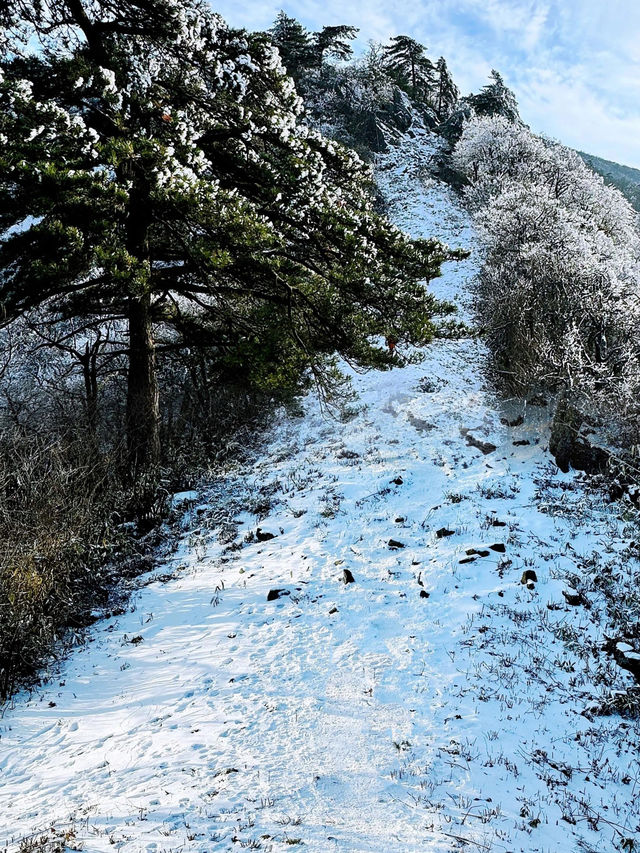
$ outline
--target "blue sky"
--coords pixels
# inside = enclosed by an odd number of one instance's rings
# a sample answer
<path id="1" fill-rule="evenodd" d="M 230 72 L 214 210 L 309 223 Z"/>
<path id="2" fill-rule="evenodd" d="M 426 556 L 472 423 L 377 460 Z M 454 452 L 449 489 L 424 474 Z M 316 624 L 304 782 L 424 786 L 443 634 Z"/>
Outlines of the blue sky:
<path id="1" fill-rule="evenodd" d="M 383 41 L 398 33 L 408 34 L 427 46 L 432 59 L 444 55 L 462 92 L 477 91 L 485 82 L 491 68 L 496 67 L 516 94 L 523 119 L 534 129 L 582 150 L 640 168 L 640 2 L 636 0 L 412 0 L 293 0 L 213 0 L 212 5 L 231 25 L 266 30 L 281 7 L 312 30 L 324 25 L 348 23 L 360 27 L 359 46 L 364 47 L 369 39 Z"/>

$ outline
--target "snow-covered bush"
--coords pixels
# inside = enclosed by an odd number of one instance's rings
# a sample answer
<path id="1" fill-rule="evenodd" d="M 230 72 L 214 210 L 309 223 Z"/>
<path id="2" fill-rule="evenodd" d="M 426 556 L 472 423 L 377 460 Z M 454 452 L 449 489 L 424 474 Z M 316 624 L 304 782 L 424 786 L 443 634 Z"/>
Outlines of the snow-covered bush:
<path id="1" fill-rule="evenodd" d="M 475 117 L 467 123 L 452 159 L 469 183 L 465 193 L 479 228 L 486 252 L 478 290 L 478 307 L 500 370 L 514 386 L 571 389 L 590 413 L 615 414 L 616 423 L 635 427 L 640 379 L 639 365 L 640 345 L 640 242 L 636 213 L 620 193 L 591 171 L 574 151 L 531 133 L 527 128 L 500 117 Z"/>

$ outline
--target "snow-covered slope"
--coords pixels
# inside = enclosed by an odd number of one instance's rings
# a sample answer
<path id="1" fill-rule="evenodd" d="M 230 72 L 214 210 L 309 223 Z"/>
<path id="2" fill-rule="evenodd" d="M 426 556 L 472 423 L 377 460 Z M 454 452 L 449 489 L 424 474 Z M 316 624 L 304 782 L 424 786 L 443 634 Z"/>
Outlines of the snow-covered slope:
<path id="1" fill-rule="evenodd" d="M 185 515 L 183 540 L 171 563 L 159 569 L 177 576 L 143 586 L 129 611 L 95 626 L 87 646 L 76 651 L 49 684 L 30 696 L 21 695 L 0 721 L 0 844 L 55 826 L 72 849 L 139 851 L 305 850 L 310 851 L 538 851 L 611 850 L 637 839 L 639 784 L 636 722 L 592 714 L 588 709 L 631 681 L 624 672 L 593 653 L 603 638 L 597 608 L 566 604 L 564 574 L 585 574 L 602 553 L 613 562 L 626 544 L 623 523 L 570 476 L 559 475 L 545 452 L 545 410 L 499 400 L 484 384 L 482 343 L 471 339 L 435 342 L 420 366 L 353 377 L 361 408 L 345 423 L 324 419 L 315 399 L 307 399 L 303 418 L 281 417 L 256 465 L 222 477 Z M 397 223 L 415 233 L 474 248 L 471 223 L 448 189 L 425 177 L 428 140 L 419 133 L 379 162 L 380 183 Z M 433 289 L 463 305 L 478 260 L 447 265 Z M 520 583 L 525 570 L 534 570 L 537 582 Z M 356 582 L 342 582 L 346 570 Z"/>

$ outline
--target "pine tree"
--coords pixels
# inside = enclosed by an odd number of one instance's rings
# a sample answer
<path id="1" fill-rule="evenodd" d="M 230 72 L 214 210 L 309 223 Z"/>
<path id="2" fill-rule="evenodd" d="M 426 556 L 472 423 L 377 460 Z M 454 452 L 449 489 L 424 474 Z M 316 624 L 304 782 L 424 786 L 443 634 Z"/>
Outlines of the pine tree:
<path id="1" fill-rule="evenodd" d="M 324 26 L 321 31 L 314 34 L 313 38 L 315 55 L 318 68 L 321 70 L 327 54 L 339 60 L 345 60 L 350 58 L 353 54 L 353 50 L 349 42 L 355 38 L 359 30 L 355 27 L 346 25 L 338 26 Z"/>
<path id="2" fill-rule="evenodd" d="M 439 121 L 444 121 L 452 113 L 459 98 L 459 91 L 450 74 L 444 57 L 440 57 L 437 62 L 435 67 L 436 77 L 436 86 L 434 100 L 434 106 L 437 117 Z"/>
<path id="3" fill-rule="evenodd" d="M 278 49 L 283 64 L 290 76 L 296 78 L 307 68 L 309 68 L 313 60 L 313 48 L 311 35 L 298 21 L 281 10 L 276 17 L 273 25 L 269 32 L 273 43 Z"/>
<path id="4" fill-rule="evenodd" d="M 473 109 L 477 115 L 484 116 L 500 115 L 512 122 L 518 122 L 520 118 L 516 99 L 514 93 L 506 86 L 502 77 L 498 71 L 491 70 L 491 82 L 483 87 L 479 93 L 467 97 L 466 101 Z"/>
<path id="5" fill-rule="evenodd" d="M 412 99 L 423 102 L 428 102 L 433 91 L 435 81 L 433 64 L 426 55 L 426 48 L 413 39 L 405 35 L 399 35 L 391 39 L 391 44 L 384 48 L 388 67 L 396 76 L 400 84 L 409 87 Z"/>
<path id="6" fill-rule="evenodd" d="M 428 338 L 433 301 L 418 281 L 438 274 L 440 261 L 452 255 L 435 240 L 411 241 L 374 212 L 368 171 L 355 155 L 301 124 L 301 102 L 267 37 L 228 29 L 203 0 L 66 0 L 52 5 L 24 1 L 19 21 L 27 45 L 39 34 L 41 52 L 22 58 L 17 36 L 9 40 L 0 60 L 0 294 L 5 323 L 43 307 L 54 317 L 121 319 L 128 330 L 127 438 L 130 466 L 135 473 L 160 457 L 155 340 L 159 332 L 187 345 L 203 346 L 277 384 L 279 371 L 309 371 L 319 384 L 332 381 L 326 358 L 336 351 L 355 364 L 383 367 L 393 362 L 377 335 L 392 334 L 400 343 Z"/>

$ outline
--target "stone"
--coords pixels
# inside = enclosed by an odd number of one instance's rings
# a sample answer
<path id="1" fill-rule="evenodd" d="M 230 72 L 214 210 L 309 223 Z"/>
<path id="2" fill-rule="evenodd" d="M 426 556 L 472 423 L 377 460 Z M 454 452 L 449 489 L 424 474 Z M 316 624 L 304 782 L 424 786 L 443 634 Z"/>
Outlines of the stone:
<path id="1" fill-rule="evenodd" d="M 505 553 L 506 551 L 505 545 L 502 543 L 495 543 L 489 546 L 490 550 L 491 550 L 497 553 Z"/>
<path id="2" fill-rule="evenodd" d="M 405 548 L 405 544 L 399 541 L 394 539 L 390 539 L 388 543 L 389 548 L 393 550 L 396 550 Z"/>
<path id="3" fill-rule="evenodd" d="M 466 557 L 460 560 L 458 564 L 466 564 L 474 562 L 476 559 L 475 555 L 470 557 Z"/>
<path id="4" fill-rule="evenodd" d="M 572 606 L 578 606 L 584 603 L 582 595 L 574 589 L 569 587 L 565 591 L 564 589 L 562 593 L 565 599 L 566 603 Z"/>
<path id="5" fill-rule="evenodd" d="M 530 445 L 531 441 L 524 439 L 520 440 L 516 440 L 512 442 L 513 446 L 519 447 L 520 446 L 526 446 Z"/>
<path id="6" fill-rule="evenodd" d="M 430 597 L 430 593 L 423 589 L 420 592 L 420 597 L 426 599 Z"/>
<path id="7" fill-rule="evenodd" d="M 525 416 L 521 415 L 514 419 L 515 420 L 510 420 L 506 418 L 501 418 L 500 421 L 502 424 L 511 427 L 517 427 L 523 424 Z"/>
<path id="8" fill-rule="evenodd" d="M 402 485 L 404 481 L 403 482 L 403 477 L 399 476 L 390 481 L 393 484 L 398 485 Z"/>
<path id="9" fill-rule="evenodd" d="M 259 526 L 256 531 L 256 537 L 259 542 L 265 542 L 275 538 L 275 534 L 271 533 L 267 531 L 263 531 Z"/>
<path id="10" fill-rule="evenodd" d="M 438 539 L 454 535 L 455 531 L 449 529 L 444 527 L 436 531 L 436 536 Z"/>
<path id="11" fill-rule="evenodd" d="M 338 612 L 339 612 L 337 607 L 334 606 L 334 607 L 329 610 L 329 615 L 332 615 Z"/>
<path id="12" fill-rule="evenodd" d="M 497 449 L 496 445 L 489 442 L 484 442 L 474 437 L 471 433 L 467 432 L 465 436 L 467 445 L 480 450 L 485 456 L 493 452 Z"/>
<path id="13" fill-rule="evenodd" d="M 292 593 L 287 589 L 279 589 L 275 588 L 268 591 L 267 597 L 267 601 L 273 601 L 285 596 L 288 596 Z"/>
<path id="14" fill-rule="evenodd" d="M 419 432 L 428 432 L 437 428 L 434 424 L 417 417 L 409 412 L 407 415 L 407 419 L 410 424 Z"/>
<path id="15" fill-rule="evenodd" d="M 342 579 L 345 585 L 351 583 L 355 583 L 355 579 L 352 573 L 349 569 L 343 569 L 343 575 Z"/>
<path id="16" fill-rule="evenodd" d="M 521 583 L 524 584 L 534 583 L 538 581 L 536 571 L 532 569 L 527 569 L 522 573 Z"/>
<path id="17" fill-rule="evenodd" d="M 593 446 L 581 430 L 585 418 L 575 405 L 566 394 L 559 398 L 553 418 L 549 443 L 549 451 L 553 455 L 560 470 L 566 473 L 572 468 L 590 473 L 601 473 L 607 469 L 609 454 L 603 449 Z"/>

